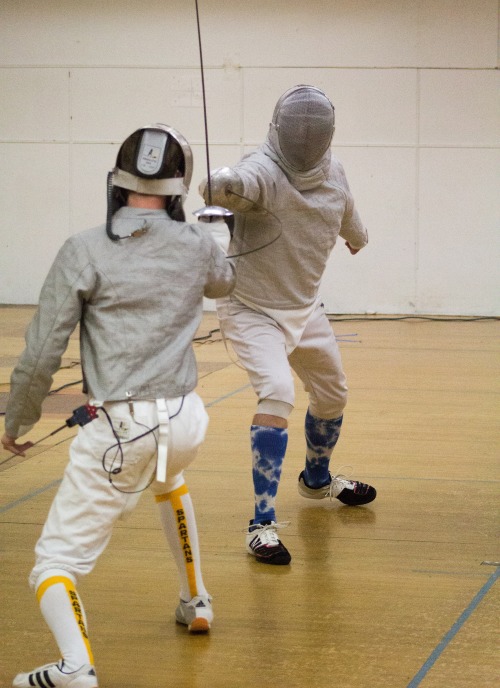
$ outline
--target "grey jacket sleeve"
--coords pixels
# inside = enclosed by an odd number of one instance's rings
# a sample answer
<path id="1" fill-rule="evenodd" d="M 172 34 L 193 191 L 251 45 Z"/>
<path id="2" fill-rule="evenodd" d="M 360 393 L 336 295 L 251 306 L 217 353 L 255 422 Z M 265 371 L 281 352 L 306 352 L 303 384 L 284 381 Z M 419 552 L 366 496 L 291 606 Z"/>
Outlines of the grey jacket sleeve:
<path id="1" fill-rule="evenodd" d="M 227 258 L 222 249 L 218 247 L 214 240 L 210 237 L 212 245 L 211 252 L 211 257 L 204 290 L 204 296 L 211 299 L 220 298 L 229 294 L 233 291 L 236 280 L 235 266 L 232 260 Z"/>
<path id="2" fill-rule="evenodd" d="M 364 226 L 351 198 L 351 204 L 348 203 L 348 208 L 342 220 L 340 232 L 340 236 L 347 241 L 354 249 L 360 249 L 367 245 L 368 241 L 368 234 L 367 230 Z"/>
<path id="3" fill-rule="evenodd" d="M 341 180 L 341 184 L 346 195 L 346 209 L 341 223 L 340 236 L 350 244 L 353 248 L 360 249 L 367 245 L 368 241 L 368 233 L 363 223 L 355 206 L 353 197 L 351 193 L 344 169 L 340 162 L 336 159 L 336 173 Z"/>
<path id="4" fill-rule="evenodd" d="M 92 279 L 92 270 L 82 253 L 81 246 L 78 251 L 73 237 L 67 241 L 60 250 L 49 272 L 42 288 L 38 309 L 26 332 L 26 347 L 12 373 L 10 394 L 6 410 L 5 429 L 7 434 L 16 438 L 28 432 L 41 416 L 42 403 L 50 390 L 55 372 L 59 369 L 62 357 L 67 347 L 69 339 L 81 317 L 83 297 Z"/>

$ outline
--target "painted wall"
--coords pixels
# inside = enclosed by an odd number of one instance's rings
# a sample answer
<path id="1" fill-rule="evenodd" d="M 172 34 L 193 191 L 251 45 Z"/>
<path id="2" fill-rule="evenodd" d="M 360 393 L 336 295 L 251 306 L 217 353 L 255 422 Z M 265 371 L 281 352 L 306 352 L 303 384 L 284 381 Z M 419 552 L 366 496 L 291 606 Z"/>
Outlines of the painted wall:
<path id="1" fill-rule="evenodd" d="M 232 164 L 264 139 L 276 99 L 291 85 L 309 82 L 325 89 L 336 106 L 337 128 L 332 148 L 344 164 L 359 210 L 370 232 L 370 245 L 354 258 L 340 242 L 332 253 L 321 291 L 329 313 L 412 313 L 498 315 L 500 310 L 499 255 L 499 196 L 498 5 L 496 0 L 309 0 L 234 2 L 199 0 L 206 82 L 211 167 Z M 196 189 L 206 170 L 195 4 L 186 0 L 150 0 L 146 5 L 128 0 L 66 2 L 61 0 L 3 0 L 0 6 L 0 303 L 36 303 L 45 274 L 66 236 L 105 221 L 105 174 L 113 166 L 119 143 L 138 127 L 159 120 L 177 127 L 194 147 L 195 171 L 187 206 L 188 213 L 204 205 Z"/>

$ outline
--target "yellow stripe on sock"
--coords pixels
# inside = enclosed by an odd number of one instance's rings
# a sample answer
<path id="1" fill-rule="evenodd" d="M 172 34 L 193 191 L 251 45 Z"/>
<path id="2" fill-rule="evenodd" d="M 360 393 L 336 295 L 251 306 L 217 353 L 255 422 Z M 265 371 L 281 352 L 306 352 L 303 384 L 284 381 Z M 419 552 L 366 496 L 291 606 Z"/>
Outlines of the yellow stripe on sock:
<path id="1" fill-rule="evenodd" d="M 61 583 L 67 588 L 68 585 L 73 585 L 72 581 L 69 578 L 61 576 L 55 576 L 47 579 L 40 584 L 36 591 L 36 596 L 39 604 L 46 590 L 53 585 Z"/>
<path id="2" fill-rule="evenodd" d="M 155 496 L 156 502 L 160 502 L 172 500 L 172 498 L 179 497 L 189 492 L 187 485 L 183 484 L 182 486 L 173 491 L 163 494 Z"/>
<path id="3" fill-rule="evenodd" d="M 71 579 L 61 576 L 55 576 L 44 580 L 37 589 L 36 594 L 39 604 L 46 590 L 52 586 L 58 584 L 64 585 L 69 598 L 72 609 L 89 657 L 89 663 L 94 665 L 94 659 L 90 644 L 82 610 L 79 598 L 74 585 Z"/>
<path id="4" fill-rule="evenodd" d="M 179 488 L 165 495 L 170 502 L 176 519 L 177 527 L 177 532 L 179 539 L 181 548 L 184 554 L 184 559 L 186 571 L 191 597 L 195 597 L 198 593 L 196 578 L 196 570 L 190 543 L 188 526 L 181 497 L 189 492 L 186 483 Z"/>

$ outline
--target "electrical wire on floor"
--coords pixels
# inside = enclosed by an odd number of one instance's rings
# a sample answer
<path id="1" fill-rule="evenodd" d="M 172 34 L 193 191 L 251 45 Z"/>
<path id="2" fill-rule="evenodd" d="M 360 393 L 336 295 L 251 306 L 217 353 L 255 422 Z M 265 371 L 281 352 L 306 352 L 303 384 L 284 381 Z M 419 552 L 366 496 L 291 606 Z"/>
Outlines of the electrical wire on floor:
<path id="1" fill-rule="evenodd" d="M 196 343 L 200 342 L 203 343 L 208 341 L 212 339 L 212 335 L 218 332 L 220 332 L 220 328 L 216 328 L 211 330 L 210 330 L 208 334 L 193 338 L 192 342 Z M 219 340 L 211 340 L 213 341 L 221 341 Z"/>
<path id="2" fill-rule="evenodd" d="M 369 314 L 357 316 L 348 316 L 328 314 L 328 320 L 332 322 L 385 322 L 409 320 L 420 320 L 436 322 L 457 322 L 498 321 L 500 317 L 496 316 L 437 316 L 415 315 L 387 316 L 379 316 L 375 314 Z"/>

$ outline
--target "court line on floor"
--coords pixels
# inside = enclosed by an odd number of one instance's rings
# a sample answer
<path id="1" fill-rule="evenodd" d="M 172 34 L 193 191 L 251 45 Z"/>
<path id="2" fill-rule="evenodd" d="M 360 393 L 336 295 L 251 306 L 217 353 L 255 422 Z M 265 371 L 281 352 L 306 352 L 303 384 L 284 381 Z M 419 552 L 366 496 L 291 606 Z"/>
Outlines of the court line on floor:
<path id="1" fill-rule="evenodd" d="M 59 484 L 63 479 L 58 479 L 24 496 L 0 508 L 0 514 L 1 514 L 11 509 L 20 504 L 30 500 L 31 499 Z"/>
<path id="2" fill-rule="evenodd" d="M 407 688 L 417 688 L 430 670 L 441 656 L 450 643 L 476 609 L 492 587 L 500 575 L 500 566 L 496 570 L 475 596 L 471 602 L 446 634 L 408 685 Z"/>
<path id="3" fill-rule="evenodd" d="M 218 398 L 211 402 L 206 403 L 204 407 L 208 408 L 217 404 L 224 400 L 233 396 L 251 387 L 250 383 L 245 385 L 223 396 Z"/>
<path id="4" fill-rule="evenodd" d="M 39 495 L 57 485 L 61 482 L 62 479 L 58 479 L 10 503 L 0 507 L 0 515 L 19 505 Z M 208 408 L 215 405 L 229 398 L 250 387 L 250 383 L 216 399 L 204 405 Z M 64 439 L 63 442 L 74 438 L 72 437 Z M 34 456 L 37 456 L 44 452 L 40 452 Z"/>

